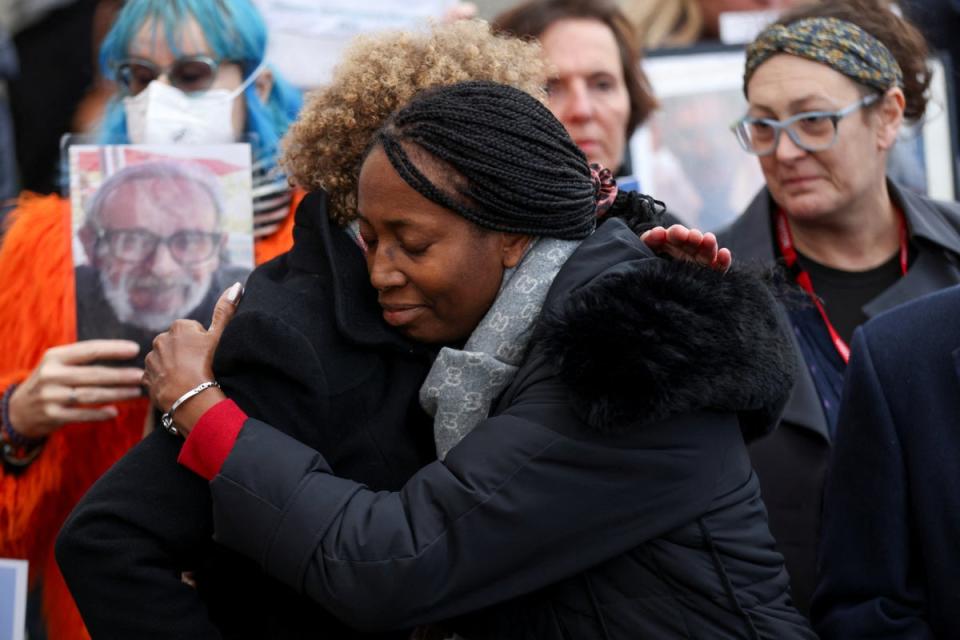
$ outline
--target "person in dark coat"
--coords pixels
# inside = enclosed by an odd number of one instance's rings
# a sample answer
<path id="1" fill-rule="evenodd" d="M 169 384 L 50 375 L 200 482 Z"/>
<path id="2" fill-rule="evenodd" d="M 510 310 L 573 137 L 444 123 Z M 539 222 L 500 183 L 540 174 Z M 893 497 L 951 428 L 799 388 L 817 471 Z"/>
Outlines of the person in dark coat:
<path id="1" fill-rule="evenodd" d="M 383 319 L 410 338 L 443 346 L 420 391 L 421 403 L 434 417 L 434 435 L 440 460 L 421 469 L 399 492 L 376 492 L 335 475 L 321 454 L 251 418 L 213 389 L 173 413 L 177 430 L 191 434 L 179 459 L 212 480 L 216 539 L 258 561 L 268 573 L 297 588 L 355 627 L 377 630 L 448 620 L 448 627 L 465 638 L 814 637 L 790 602 L 781 557 L 775 551 L 744 442 L 768 428 L 793 374 L 774 305 L 764 284 L 737 271 L 722 274 L 656 259 L 624 222 L 614 217 L 590 235 L 595 209 L 648 215 L 649 199 L 622 193 L 588 170 L 582 154 L 543 105 L 524 93 L 491 83 L 465 83 L 421 94 L 395 115 L 376 137 L 361 168 L 358 207 L 371 284 L 378 290 Z M 204 362 L 211 334 L 184 322 L 160 339 L 148 360 L 147 382 L 160 407 L 167 408 L 199 379 L 211 376 Z M 565 194 L 546 201 L 523 193 L 536 173 L 539 193 Z"/>
<path id="2" fill-rule="evenodd" d="M 824 481 L 837 422 L 849 341 L 856 326 L 882 311 L 909 300 L 960 282 L 960 205 L 930 200 L 905 190 L 887 178 L 884 163 L 904 119 L 919 119 L 925 110 L 926 50 L 922 36 L 907 22 L 870 0 L 846 0 L 816 5 L 788 15 L 758 37 L 748 51 L 745 91 L 751 108 L 736 129 L 744 149 L 758 155 L 767 183 L 742 216 L 717 236 L 741 261 L 783 265 L 789 280 L 798 285 L 798 302 L 786 306 L 793 332 L 793 350 L 801 369 L 779 426 L 770 436 L 753 443 L 750 450 L 779 550 L 785 555 L 796 605 L 807 612 L 813 591 Z M 863 58 L 855 51 L 865 42 Z"/>
<path id="3" fill-rule="evenodd" d="M 953 287 L 889 311 L 869 321 L 855 333 L 834 451 L 834 465 L 827 487 L 817 586 L 812 609 L 814 624 L 823 638 L 960 638 L 960 582 L 956 579 L 960 558 L 960 490 L 956 462 L 960 454 L 960 319 L 960 287 Z"/>

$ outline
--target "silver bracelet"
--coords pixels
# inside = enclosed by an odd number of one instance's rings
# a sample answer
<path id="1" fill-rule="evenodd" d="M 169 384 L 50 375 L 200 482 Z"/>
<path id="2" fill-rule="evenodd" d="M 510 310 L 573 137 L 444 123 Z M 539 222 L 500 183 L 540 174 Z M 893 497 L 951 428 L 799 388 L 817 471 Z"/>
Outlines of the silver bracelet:
<path id="1" fill-rule="evenodd" d="M 161 424 L 166 431 L 174 436 L 179 435 L 179 432 L 174 424 L 174 413 L 184 402 L 197 395 L 208 388 L 221 386 L 215 381 L 206 381 L 189 390 L 178 398 L 173 404 L 168 412 L 164 413 L 161 417 Z"/>

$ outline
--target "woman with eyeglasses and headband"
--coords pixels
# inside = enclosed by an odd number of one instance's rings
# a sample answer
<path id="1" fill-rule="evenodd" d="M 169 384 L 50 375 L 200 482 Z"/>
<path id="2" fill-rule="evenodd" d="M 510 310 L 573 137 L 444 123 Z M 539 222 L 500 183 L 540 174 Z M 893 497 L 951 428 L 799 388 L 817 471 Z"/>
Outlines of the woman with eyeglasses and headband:
<path id="1" fill-rule="evenodd" d="M 81 621 L 52 558 L 52 541 L 70 509 L 96 478 L 143 436 L 149 403 L 140 394 L 140 368 L 121 366 L 138 354 L 137 343 L 119 340 L 85 340 L 76 321 L 75 279 L 70 242 L 70 203 L 65 199 L 24 194 L 10 216 L 0 251 L 0 436 L 3 459 L 0 486 L 0 557 L 26 558 L 30 561 L 32 594 L 28 617 L 31 636 L 67 639 L 86 637 Z M 300 94 L 264 65 L 266 25 L 249 0 L 129 0 L 119 14 L 101 49 L 102 72 L 116 80 L 121 90 L 110 103 L 100 128 L 103 143 L 218 143 L 250 141 L 254 156 L 256 261 L 260 264 L 291 247 L 295 195 L 275 165 L 277 143 L 300 108 Z"/>
<path id="2" fill-rule="evenodd" d="M 738 259 L 781 263 L 803 299 L 788 311 L 801 370 L 778 430 L 751 446 L 751 457 L 760 479 L 772 530 L 788 566 L 796 605 L 806 611 L 814 586 L 822 496 L 852 334 L 857 326 L 878 312 L 960 281 L 960 206 L 931 200 L 901 188 L 886 176 L 886 162 L 904 121 L 917 121 L 924 115 L 930 73 L 926 64 L 927 47 L 921 34 L 909 23 L 872 0 L 848 0 L 820 4 L 786 16 L 760 34 L 748 49 L 743 88 L 750 108 L 733 129 L 744 150 L 758 157 L 767 185 L 738 220 L 718 236 Z"/>

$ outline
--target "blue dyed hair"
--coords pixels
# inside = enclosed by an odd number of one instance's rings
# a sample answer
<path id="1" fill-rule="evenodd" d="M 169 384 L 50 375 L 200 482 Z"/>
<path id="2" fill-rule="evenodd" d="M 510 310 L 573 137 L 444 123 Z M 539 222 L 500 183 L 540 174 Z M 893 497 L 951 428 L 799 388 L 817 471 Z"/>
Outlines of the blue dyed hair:
<path id="1" fill-rule="evenodd" d="M 170 50 L 177 54 L 183 24 L 191 17 L 199 25 L 215 58 L 240 63 L 245 79 L 261 64 L 265 57 L 267 38 L 266 26 L 259 13 L 249 0 L 129 0 L 121 11 L 101 47 L 100 64 L 105 76 L 115 79 L 114 65 L 128 56 L 131 42 L 145 23 L 152 20 L 156 28 L 156 37 L 165 37 Z M 296 116 L 302 104 L 302 94 L 273 70 L 273 86 L 265 104 L 258 99 L 254 82 L 245 90 L 246 114 L 246 130 L 253 148 L 254 159 L 271 167 L 275 164 L 278 142 Z M 125 114 L 121 101 L 118 96 L 109 103 L 100 131 L 101 142 L 119 144 L 128 142 Z"/>

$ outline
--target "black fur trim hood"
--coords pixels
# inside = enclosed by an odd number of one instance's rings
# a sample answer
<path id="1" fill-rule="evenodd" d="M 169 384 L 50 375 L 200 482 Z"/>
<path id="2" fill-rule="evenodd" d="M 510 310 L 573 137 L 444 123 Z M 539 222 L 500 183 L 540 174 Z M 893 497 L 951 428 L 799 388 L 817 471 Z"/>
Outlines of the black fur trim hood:
<path id="1" fill-rule="evenodd" d="M 649 258 L 629 261 L 605 270 L 546 309 L 539 327 L 537 344 L 562 380 L 571 388 L 575 409 L 592 429 L 614 431 L 661 420 L 681 413 L 698 410 L 738 411 L 744 435 L 749 441 L 772 430 L 789 395 L 795 377 L 795 363 L 786 321 L 765 281 L 756 274 L 735 268 L 723 274 L 688 262 Z"/>

